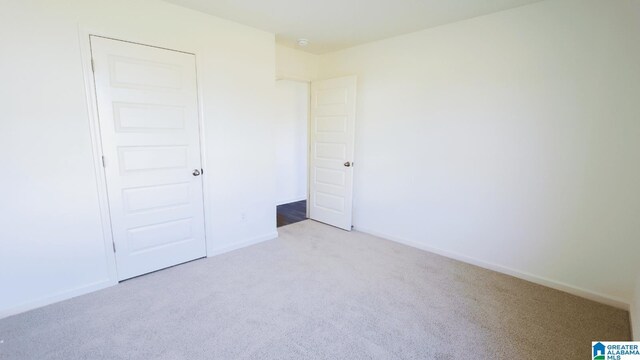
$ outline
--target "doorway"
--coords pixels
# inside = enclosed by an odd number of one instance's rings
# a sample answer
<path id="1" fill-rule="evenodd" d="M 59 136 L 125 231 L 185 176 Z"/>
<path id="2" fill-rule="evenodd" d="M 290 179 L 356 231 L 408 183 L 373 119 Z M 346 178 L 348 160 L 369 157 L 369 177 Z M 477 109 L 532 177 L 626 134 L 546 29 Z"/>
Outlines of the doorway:
<path id="1" fill-rule="evenodd" d="M 306 205 L 308 194 L 307 184 L 308 162 L 308 125 L 309 103 L 309 82 L 290 80 L 276 80 L 276 99 L 277 119 L 275 131 L 276 157 L 276 184 L 277 226 L 284 226 L 307 219 Z"/>
<path id="2" fill-rule="evenodd" d="M 91 35 L 90 42 L 102 155 L 118 280 L 123 280 L 206 256 L 202 173 L 195 55 L 187 53 Z"/>
<path id="3" fill-rule="evenodd" d="M 278 124 L 276 132 L 277 149 L 276 153 L 278 194 L 277 209 L 277 225 L 283 226 L 310 218 L 348 231 L 352 230 L 352 216 L 355 128 L 357 77 L 352 75 L 338 78 L 308 82 L 303 82 L 288 80 L 278 80 L 276 85 L 278 102 Z M 301 208 L 306 207 L 305 216 L 302 216 Z"/>

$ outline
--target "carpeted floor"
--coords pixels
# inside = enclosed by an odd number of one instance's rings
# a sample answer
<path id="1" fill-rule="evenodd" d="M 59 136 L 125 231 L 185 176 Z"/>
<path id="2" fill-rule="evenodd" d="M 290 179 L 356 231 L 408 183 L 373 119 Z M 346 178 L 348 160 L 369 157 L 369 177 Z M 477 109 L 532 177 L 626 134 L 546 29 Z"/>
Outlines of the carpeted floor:
<path id="1" fill-rule="evenodd" d="M 628 340 L 630 335 L 628 313 L 557 291 L 361 233 L 346 232 L 308 220 L 280 228 L 279 239 L 211 258 L 196 261 L 134 279 L 108 289 L 0 320 L 0 359 L 110 359 L 484 359 L 588 359 L 592 340 Z"/>

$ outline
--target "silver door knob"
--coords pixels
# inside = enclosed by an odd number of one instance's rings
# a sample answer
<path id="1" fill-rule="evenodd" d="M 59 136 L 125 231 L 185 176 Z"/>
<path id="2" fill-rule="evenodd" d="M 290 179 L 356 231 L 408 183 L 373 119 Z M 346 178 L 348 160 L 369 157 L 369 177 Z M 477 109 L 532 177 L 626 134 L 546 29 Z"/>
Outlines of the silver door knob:
<path id="1" fill-rule="evenodd" d="M 192 176 L 199 176 L 201 174 L 200 170 L 196 169 L 194 169 L 192 174 L 194 175 Z"/>
<path id="2" fill-rule="evenodd" d="M 346 167 L 350 167 L 351 165 L 351 163 L 349 162 L 345 162 L 343 165 Z"/>

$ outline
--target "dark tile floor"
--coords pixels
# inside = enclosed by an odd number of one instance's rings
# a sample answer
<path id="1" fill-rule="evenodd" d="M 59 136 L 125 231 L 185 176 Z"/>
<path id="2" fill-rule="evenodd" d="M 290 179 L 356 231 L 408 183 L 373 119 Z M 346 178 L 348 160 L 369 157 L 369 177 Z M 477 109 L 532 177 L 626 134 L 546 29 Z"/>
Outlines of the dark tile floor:
<path id="1" fill-rule="evenodd" d="M 277 206 L 277 227 L 279 227 L 291 224 L 302 221 L 307 219 L 306 214 L 306 200 L 290 203 Z"/>

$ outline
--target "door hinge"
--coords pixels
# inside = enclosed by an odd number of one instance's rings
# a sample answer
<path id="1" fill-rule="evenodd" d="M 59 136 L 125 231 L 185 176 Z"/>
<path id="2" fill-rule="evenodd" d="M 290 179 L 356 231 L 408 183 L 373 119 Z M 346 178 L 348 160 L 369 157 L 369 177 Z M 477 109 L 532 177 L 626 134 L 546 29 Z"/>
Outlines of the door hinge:
<path id="1" fill-rule="evenodd" d="M 103 168 L 107 168 L 106 167 L 105 157 L 103 156 L 101 156 L 101 160 L 102 162 Z"/>
<path id="2" fill-rule="evenodd" d="M 92 72 L 95 72 L 95 65 L 94 60 L 95 59 L 91 58 L 91 68 Z"/>
<path id="3" fill-rule="evenodd" d="M 116 251 L 116 247 L 115 242 L 112 241 L 113 252 L 115 253 Z"/>

